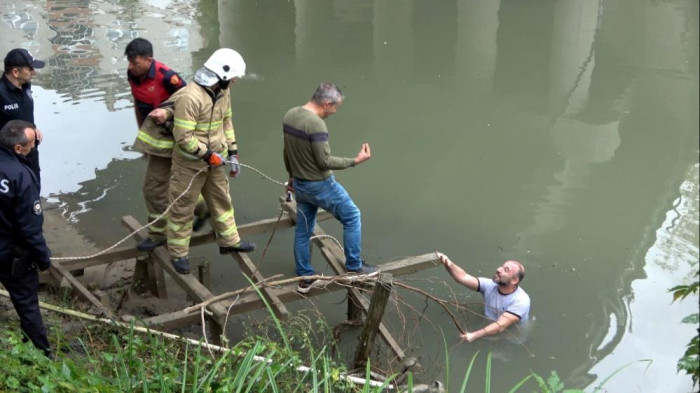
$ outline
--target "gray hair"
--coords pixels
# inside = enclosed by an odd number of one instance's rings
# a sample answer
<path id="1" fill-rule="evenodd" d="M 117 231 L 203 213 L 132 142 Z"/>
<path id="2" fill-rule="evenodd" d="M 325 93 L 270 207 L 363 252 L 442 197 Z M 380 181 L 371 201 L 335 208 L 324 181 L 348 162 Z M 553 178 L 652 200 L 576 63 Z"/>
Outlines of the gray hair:
<path id="1" fill-rule="evenodd" d="M 340 89 L 335 85 L 328 82 L 324 82 L 316 89 L 311 98 L 311 101 L 318 105 L 321 105 L 325 103 L 337 104 L 344 100 L 344 96 Z"/>
<path id="2" fill-rule="evenodd" d="M 0 131 L 0 146 L 13 150 L 16 145 L 26 146 L 29 142 L 25 132 L 28 127 L 36 131 L 36 126 L 32 123 L 22 120 L 12 120 L 4 125 Z"/>

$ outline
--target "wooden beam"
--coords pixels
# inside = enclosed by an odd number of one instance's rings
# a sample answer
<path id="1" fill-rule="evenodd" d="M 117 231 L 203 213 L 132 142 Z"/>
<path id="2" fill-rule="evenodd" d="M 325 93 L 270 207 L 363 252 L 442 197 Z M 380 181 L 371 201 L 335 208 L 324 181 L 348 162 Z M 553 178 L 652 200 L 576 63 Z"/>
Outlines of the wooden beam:
<path id="1" fill-rule="evenodd" d="M 240 253 L 233 253 L 232 256 L 238 263 L 240 267 L 251 279 L 255 283 L 264 281 L 264 278 L 257 268 L 246 254 Z M 263 287 L 259 290 L 265 297 L 272 308 L 274 313 L 278 318 L 285 319 L 289 316 L 289 312 L 283 302 L 271 291 L 269 287 Z"/>
<path id="2" fill-rule="evenodd" d="M 107 317 L 116 320 L 115 314 L 98 299 L 71 274 L 57 262 L 52 262 L 50 269 L 52 275 L 57 276 L 55 275 L 61 276 L 67 280 L 78 292 L 82 297 L 91 303 Z"/>
<path id="3" fill-rule="evenodd" d="M 190 274 L 178 274 L 170 262 L 170 255 L 165 247 L 159 247 L 151 252 L 151 257 L 165 272 L 169 274 L 174 281 L 183 288 L 192 299 L 196 302 L 200 302 L 208 299 L 214 296 L 209 290 L 200 283 L 194 275 Z M 227 313 L 226 308 L 218 302 L 211 305 L 209 308 L 215 315 L 215 323 L 223 324 Z M 122 223 L 129 229 L 133 231 L 142 226 L 136 219 L 131 216 L 126 216 L 122 218 Z M 137 241 L 143 240 L 146 234 L 136 233 Z"/>
<path id="4" fill-rule="evenodd" d="M 382 273 L 387 273 L 398 276 L 437 266 L 441 263 L 435 253 L 431 253 L 383 264 L 381 268 Z M 201 317 L 199 313 L 186 313 L 179 311 L 163 314 L 142 320 L 146 326 L 159 326 L 164 330 L 182 327 L 198 323 Z M 302 295 L 296 291 L 296 284 L 277 288 L 266 288 L 284 303 L 343 290 L 347 290 L 347 286 L 343 286 L 333 283 L 321 287 L 313 288 L 309 293 Z M 250 293 L 241 296 L 230 309 L 230 315 L 239 314 L 264 308 L 264 304 L 256 293 Z M 409 270 L 406 265 L 409 259 L 415 266 Z M 230 305 L 232 300 L 222 300 L 223 305 Z"/>
<path id="5" fill-rule="evenodd" d="M 124 260 L 132 259 L 144 254 L 144 252 L 138 251 L 132 244 L 124 244 L 110 251 L 90 259 L 79 259 L 61 260 L 62 266 L 69 271 L 77 270 Z M 279 221 L 275 218 L 261 220 L 237 226 L 240 236 L 246 236 L 261 233 L 272 230 L 276 225 L 280 228 L 293 227 L 295 222 L 288 217 L 283 217 Z M 215 238 L 213 232 L 208 232 L 192 236 L 190 243 L 190 247 L 201 245 L 214 242 Z M 332 218 L 330 214 L 324 211 L 320 211 L 317 217 L 317 221 L 322 221 Z"/>

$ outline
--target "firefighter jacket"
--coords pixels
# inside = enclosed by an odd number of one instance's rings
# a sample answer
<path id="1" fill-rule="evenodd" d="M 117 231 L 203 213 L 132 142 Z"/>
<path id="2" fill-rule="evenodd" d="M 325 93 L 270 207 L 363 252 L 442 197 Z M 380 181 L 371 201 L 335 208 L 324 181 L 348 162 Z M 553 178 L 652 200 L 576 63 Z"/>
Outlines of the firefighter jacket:
<path id="1" fill-rule="evenodd" d="M 35 264 L 42 270 L 48 268 L 50 264 L 50 253 L 43 235 L 43 213 L 41 205 L 39 190 L 39 180 L 29 166 L 29 161 L 26 157 L 18 155 L 6 148 L 0 146 L 0 263 L 6 267 L 17 255 L 17 250 L 27 254 L 28 260 Z"/>
<path id="2" fill-rule="evenodd" d="M 174 161 L 191 168 L 202 169 L 207 165 L 202 159 L 209 150 L 227 157 L 229 151 L 237 150 L 236 140 L 231 118 L 232 114 L 230 99 L 230 92 L 228 88 L 214 93 L 211 88 L 203 87 L 195 82 L 184 87 L 171 97 L 174 102 L 173 134 L 175 142 L 173 156 Z"/>
<path id="3" fill-rule="evenodd" d="M 182 89 L 172 95 L 169 100 L 161 104 L 159 107 L 167 110 L 169 114 L 168 119 L 164 124 L 157 124 L 154 119 L 148 116 L 146 117 L 139 128 L 133 147 L 136 151 L 146 154 L 169 158 L 171 157 L 174 144 L 174 140 L 172 131 L 173 125 L 172 116 L 174 103 L 173 99 Z"/>

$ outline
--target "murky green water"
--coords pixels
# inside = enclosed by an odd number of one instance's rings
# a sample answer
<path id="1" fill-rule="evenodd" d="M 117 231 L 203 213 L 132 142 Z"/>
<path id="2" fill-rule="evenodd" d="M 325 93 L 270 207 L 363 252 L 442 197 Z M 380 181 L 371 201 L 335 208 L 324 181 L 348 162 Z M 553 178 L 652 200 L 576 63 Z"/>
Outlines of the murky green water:
<path id="1" fill-rule="evenodd" d="M 233 88 L 234 118 L 242 161 L 281 181 L 286 177 L 281 157 L 281 117 L 289 107 L 304 104 L 319 81 L 339 83 L 348 98 L 338 114 L 329 120 L 334 154 L 354 157 L 362 142 L 371 143 L 373 159 L 360 167 L 336 173 L 363 211 L 364 257 L 373 264 L 441 249 L 472 273 L 489 276 L 504 259 L 521 259 L 528 267 L 523 286 L 532 297 L 535 325 L 523 347 L 502 340 L 460 344 L 451 318 L 417 296 L 404 296 L 416 308 L 390 324 L 412 355 L 419 355 L 424 368 L 420 380 L 444 379 L 445 351 L 438 329 L 445 332 L 453 387 L 458 385 L 472 355 L 481 351 L 468 386 L 483 391 L 485 354 L 494 351 L 492 391 L 506 391 L 532 370 L 545 376 L 555 369 L 567 386 L 591 389 L 626 363 L 653 358 L 651 366 L 637 361 L 604 386 L 611 392 L 690 392 L 691 378 L 677 375 L 675 363 L 697 326 L 679 324 L 683 316 L 697 311 L 697 297 L 673 305 L 666 289 L 690 279 L 698 267 L 698 2 L 690 0 L 629 2 L 617 0 L 583 2 L 570 0 L 432 1 L 302 1 L 27 1 L 20 3 L 2 0 L 2 52 L 19 45 L 50 63 L 36 78 L 37 123 L 46 135 L 42 148 L 43 193 L 61 202 L 66 215 L 98 245 L 108 245 L 126 235 L 118 220 L 127 213 L 143 219 L 145 211 L 140 192 L 143 162 L 128 148 L 136 134 L 122 48 L 136 35 L 154 41 L 157 58 L 189 77 L 220 45 L 239 49 L 248 63 L 248 77 Z M 280 188 L 249 171 L 231 182 L 238 222 L 278 216 Z M 277 233 L 262 267 L 263 273 L 293 275 L 292 233 L 288 230 Z M 408 282 L 445 298 L 455 291 L 461 301 L 478 302 L 479 297 L 455 286 L 439 268 L 406 278 Z M 218 258 L 212 245 L 192 252 L 214 258 L 218 290 L 244 285 L 237 268 L 227 259 Z M 343 319 L 342 296 L 329 297 L 316 303 L 334 325 Z M 476 329 L 484 323 L 473 315 L 463 314 L 461 323 Z M 331 234 L 341 234 L 337 222 L 322 225 Z M 253 239 L 264 246 L 269 234 Z"/>

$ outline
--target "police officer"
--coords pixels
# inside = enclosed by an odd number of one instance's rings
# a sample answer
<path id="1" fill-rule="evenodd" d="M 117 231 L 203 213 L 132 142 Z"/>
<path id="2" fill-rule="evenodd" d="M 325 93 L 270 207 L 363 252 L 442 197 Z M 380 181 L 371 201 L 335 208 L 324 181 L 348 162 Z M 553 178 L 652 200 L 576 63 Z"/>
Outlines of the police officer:
<path id="1" fill-rule="evenodd" d="M 34 123 L 34 104 L 31 87 L 31 82 L 36 70 L 45 67 L 45 62 L 34 58 L 26 49 L 18 48 L 9 51 L 4 59 L 4 72 L 0 82 L 0 129 L 9 121 L 16 119 Z M 39 180 L 40 178 L 39 155 L 37 146 L 27 156 L 31 167 Z M 43 136 L 40 130 L 36 127 L 36 146 L 42 141 Z"/>
<path id="2" fill-rule="evenodd" d="M 38 303 L 38 287 L 39 281 L 37 269 L 46 270 L 50 265 L 50 253 L 42 232 L 43 216 L 39 191 L 39 179 L 31 169 L 27 156 L 34 147 L 36 136 L 36 125 L 22 120 L 10 120 L 0 131 L 0 281 L 10 294 L 11 300 L 19 316 L 21 329 L 29 340 L 50 358 L 51 352 Z"/>

